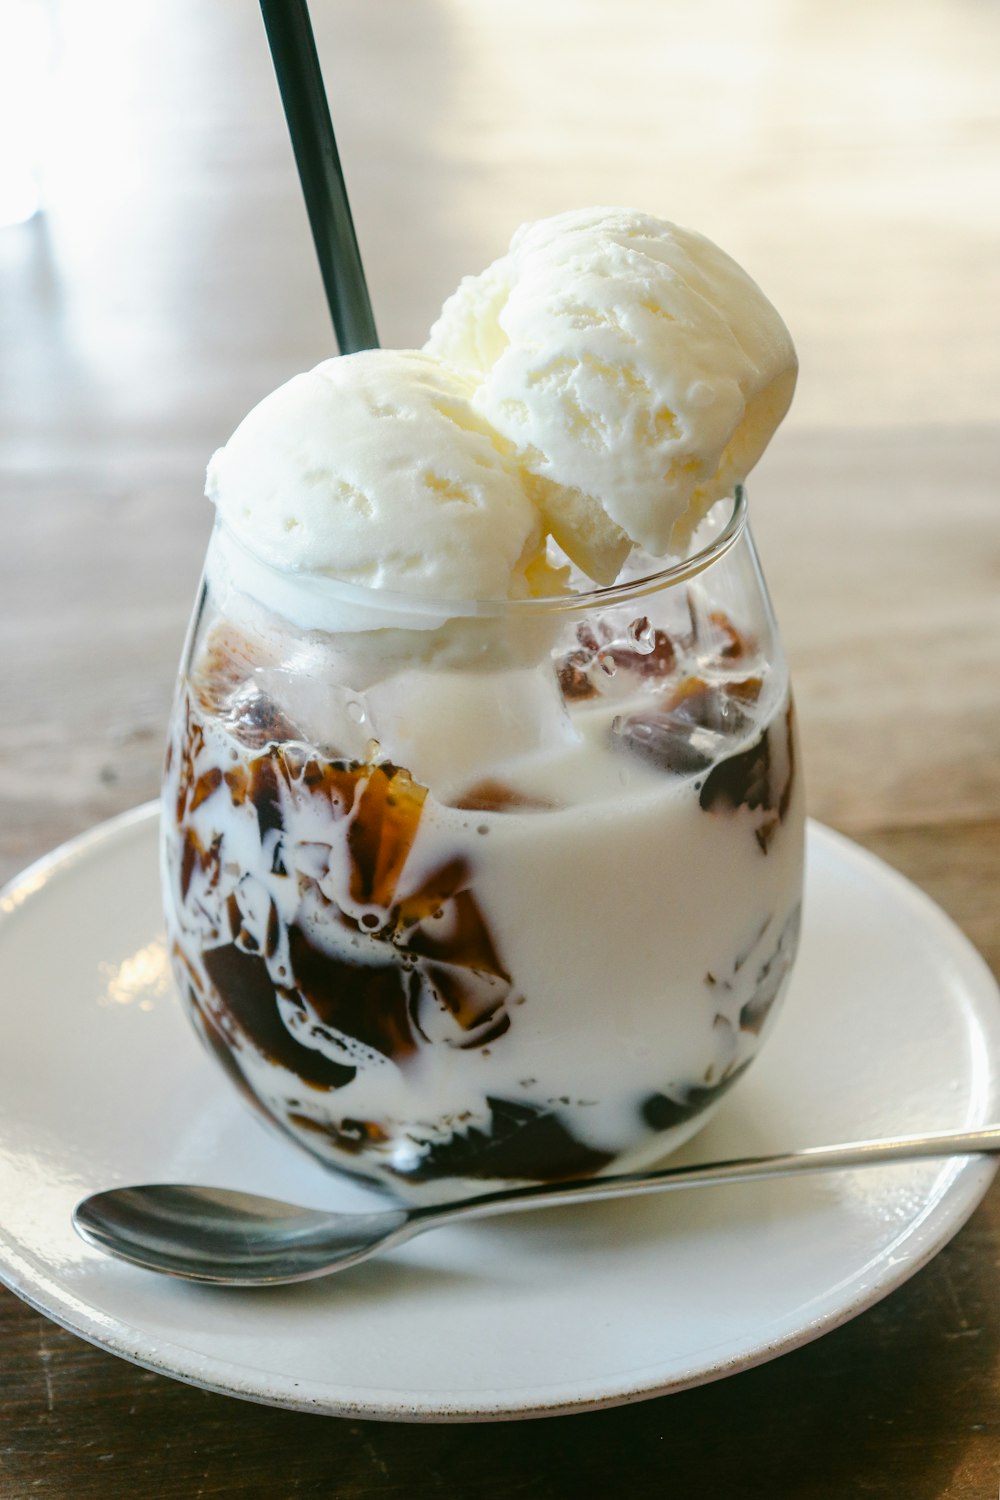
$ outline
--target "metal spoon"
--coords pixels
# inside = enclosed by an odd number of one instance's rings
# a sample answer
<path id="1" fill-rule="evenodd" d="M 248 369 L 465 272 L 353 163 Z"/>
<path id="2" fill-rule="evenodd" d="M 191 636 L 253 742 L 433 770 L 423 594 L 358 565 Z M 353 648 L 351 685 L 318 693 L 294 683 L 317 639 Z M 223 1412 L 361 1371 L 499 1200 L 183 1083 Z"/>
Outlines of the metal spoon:
<path id="1" fill-rule="evenodd" d="M 571 1203 L 906 1160 L 1000 1152 L 1000 1125 L 983 1129 L 826 1146 L 780 1154 L 508 1190 L 434 1207 L 394 1207 L 374 1213 L 329 1213 L 236 1191 L 183 1185 L 152 1185 L 110 1190 L 85 1198 L 73 1212 L 73 1225 L 87 1243 L 141 1267 L 197 1281 L 239 1286 L 270 1285 L 306 1280 L 342 1270 L 426 1231 L 459 1220 Z"/>

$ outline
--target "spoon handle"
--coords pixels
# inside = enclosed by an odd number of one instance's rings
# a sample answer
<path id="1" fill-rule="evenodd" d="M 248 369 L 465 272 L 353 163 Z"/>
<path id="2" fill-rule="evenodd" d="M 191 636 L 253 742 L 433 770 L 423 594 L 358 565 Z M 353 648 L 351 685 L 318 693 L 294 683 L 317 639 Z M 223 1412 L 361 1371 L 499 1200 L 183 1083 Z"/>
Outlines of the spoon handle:
<path id="1" fill-rule="evenodd" d="M 968 1131 L 930 1134 L 808 1148 L 797 1151 L 571 1182 L 561 1184 L 508 1190 L 410 1212 L 414 1228 L 426 1229 L 459 1216 L 474 1218 L 576 1202 L 616 1198 L 726 1182 L 747 1181 L 926 1158 L 940 1158 L 981 1153 L 1000 1154 L 1000 1125 Z"/>

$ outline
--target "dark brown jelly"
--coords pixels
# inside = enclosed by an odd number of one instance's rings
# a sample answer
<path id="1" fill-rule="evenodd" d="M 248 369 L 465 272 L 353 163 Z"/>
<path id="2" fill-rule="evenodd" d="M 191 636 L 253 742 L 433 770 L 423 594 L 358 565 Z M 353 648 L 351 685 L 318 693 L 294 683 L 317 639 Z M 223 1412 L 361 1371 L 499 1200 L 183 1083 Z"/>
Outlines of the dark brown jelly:
<path id="1" fill-rule="evenodd" d="M 613 676 L 619 669 L 642 679 L 667 678 L 674 673 L 678 661 L 675 646 L 669 634 L 661 629 L 652 627 L 644 615 L 632 621 L 622 637 L 607 620 L 599 620 L 596 625 L 582 624 L 577 629 L 577 648 L 563 656 L 557 664 L 557 675 L 564 699 L 568 702 L 585 701 L 599 695 L 600 672 Z"/>
<path id="2" fill-rule="evenodd" d="M 611 742 L 614 747 L 623 749 L 655 768 L 679 775 L 687 775 L 705 771 L 711 764 L 711 757 L 692 743 L 689 729 L 672 721 L 667 715 L 643 714 L 628 716 L 612 727 Z"/>
<path id="3" fill-rule="evenodd" d="M 626 751 L 658 769 L 683 775 L 707 771 L 716 757 L 711 746 L 718 735 L 739 736 L 745 734 L 752 722 L 743 706 L 757 701 L 762 685 L 761 678 L 755 677 L 739 681 L 710 684 L 699 677 L 684 678 L 666 697 L 653 698 L 648 708 L 614 721 L 611 730 L 611 746 Z M 713 738 L 704 744 L 695 743 L 697 730 L 707 730 Z"/>
<path id="4" fill-rule="evenodd" d="M 755 831 L 755 836 L 762 853 L 767 853 L 778 826 L 785 821 L 790 807 L 796 773 L 794 704 L 790 698 L 781 727 L 773 723 L 746 749 L 717 763 L 704 781 L 700 793 L 700 805 L 707 811 L 731 811 L 741 807 L 762 811 L 764 815 Z M 774 751 L 775 735 L 780 747 L 779 754 Z"/>
<path id="5" fill-rule="evenodd" d="M 191 769 L 182 792 L 180 896 L 186 902 L 195 867 L 206 873 L 211 888 L 216 884 L 225 835 L 220 832 L 208 850 L 185 820 L 188 813 L 221 789 L 235 808 L 252 802 L 261 841 L 275 833 L 274 860 L 280 861 L 283 797 L 324 797 L 341 817 L 354 813 L 347 835 L 352 901 L 377 909 L 363 927 L 334 908 L 332 917 L 384 947 L 384 961 L 355 963 L 320 950 L 296 923 L 288 928 L 291 973 L 276 990 L 264 961 L 276 950 L 278 913 L 272 902 L 266 954 L 255 954 L 234 894 L 226 906 L 229 941 L 203 947 L 202 959 L 224 1010 L 262 1053 L 290 1069 L 314 1086 L 332 1088 L 352 1080 L 357 1069 L 332 1062 L 294 1037 L 281 1019 L 276 997 L 310 1007 L 322 1026 L 399 1062 L 415 1051 L 431 1011 L 444 1010 L 453 1017 L 462 1035 L 452 1045 L 480 1047 L 502 1035 L 510 1024 L 504 1008 L 511 985 L 486 921 L 470 888 L 471 872 L 464 860 L 451 860 L 432 872 L 420 887 L 398 898 L 398 883 L 418 830 L 426 790 L 398 766 L 325 761 L 317 755 L 290 765 L 281 746 L 274 746 L 225 773 L 193 775 L 193 757 L 203 743 L 203 733 L 190 716 L 183 757 Z"/>
<path id="6" fill-rule="evenodd" d="M 783 982 L 790 969 L 796 951 L 801 923 L 801 906 L 797 906 L 789 917 L 780 934 L 776 947 L 757 971 L 753 994 L 740 1010 L 739 1025 L 742 1031 L 760 1035 L 767 1021 Z"/>
<path id="7" fill-rule="evenodd" d="M 526 794 L 495 778 L 489 778 L 478 782 L 449 804 L 460 810 L 491 812 L 526 811 L 542 811 L 554 809 L 558 804 L 551 800 Z"/>
<path id="8" fill-rule="evenodd" d="M 751 657 L 756 653 L 757 646 L 753 638 L 740 631 L 723 610 L 709 609 L 693 590 L 689 589 L 687 599 L 690 627 L 689 631 L 678 643 L 684 651 L 697 654 L 701 662 L 712 661 L 727 667 Z"/>
<path id="9" fill-rule="evenodd" d="M 784 925 L 773 948 L 757 969 L 752 996 L 739 1011 L 739 1030 L 760 1036 L 793 961 L 800 927 L 801 907 L 796 907 Z M 717 1081 L 692 1087 L 673 1088 L 647 1096 L 642 1102 L 639 1113 L 644 1123 L 655 1131 L 663 1131 L 684 1123 L 723 1095 L 750 1065 L 751 1058 L 726 1069 Z M 749 952 L 737 959 L 734 969 L 738 971 L 749 958 Z M 705 981 L 711 990 L 721 982 L 709 974 Z M 754 947 L 770 926 L 768 921 L 754 943 Z"/>
<path id="10" fill-rule="evenodd" d="M 749 747 L 716 763 L 703 782 L 699 799 L 701 807 L 706 811 L 729 810 L 745 807 L 751 810 L 770 808 L 771 789 L 770 782 L 770 731 L 766 728 Z"/>
<path id="11" fill-rule="evenodd" d="M 278 1006 L 278 995 L 263 958 L 244 952 L 233 943 L 202 951 L 202 961 L 226 1014 L 263 1056 L 293 1072 L 306 1084 L 319 1089 L 334 1089 L 352 1081 L 356 1068 L 336 1063 L 317 1050 L 299 1043 L 283 1022 Z"/>
<path id="12" fill-rule="evenodd" d="M 599 695 L 597 684 L 591 679 L 588 670 L 594 658 L 586 650 L 570 652 L 560 660 L 557 669 L 558 680 L 563 699 L 567 702 L 575 702 L 586 701 Z"/>
<path id="13" fill-rule="evenodd" d="M 574 1137 L 554 1110 L 548 1107 L 489 1097 L 490 1119 L 488 1127 L 472 1126 L 457 1129 L 447 1142 L 416 1142 L 426 1149 L 411 1169 L 396 1174 L 416 1182 L 430 1181 L 442 1176 L 456 1176 L 480 1179 L 522 1179 L 548 1181 L 593 1174 L 613 1161 L 613 1154 L 588 1147 Z"/>
<path id="14" fill-rule="evenodd" d="M 749 1065 L 749 1060 L 726 1072 L 718 1082 L 705 1086 L 696 1086 L 683 1090 L 680 1097 L 666 1093 L 656 1093 L 646 1096 L 640 1107 L 640 1117 L 649 1128 L 656 1132 L 666 1131 L 684 1123 L 702 1111 L 719 1098 L 736 1082 Z"/>

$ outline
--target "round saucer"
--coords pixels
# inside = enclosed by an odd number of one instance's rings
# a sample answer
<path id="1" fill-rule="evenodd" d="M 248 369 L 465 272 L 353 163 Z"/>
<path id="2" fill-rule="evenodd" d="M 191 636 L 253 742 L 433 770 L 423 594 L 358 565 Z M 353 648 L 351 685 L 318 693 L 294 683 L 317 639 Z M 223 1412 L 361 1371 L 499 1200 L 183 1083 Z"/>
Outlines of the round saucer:
<path id="1" fill-rule="evenodd" d="M 966 1220 L 991 1181 L 995 1166 L 984 1158 L 918 1163 L 565 1208 L 439 1230 L 340 1277 L 260 1292 L 217 1289 L 165 1279 L 108 1259 L 75 1238 L 71 1208 L 87 1191 L 132 1181 L 183 1180 L 241 1187 L 318 1206 L 363 1208 L 384 1200 L 329 1174 L 261 1127 L 199 1047 L 171 984 L 159 913 L 156 807 L 148 806 L 103 825 L 37 863 L 0 893 L 0 955 L 8 996 L 0 1020 L 0 1277 L 25 1300 L 80 1336 L 141 1365 L 235 1397 L 301 1409 L 395 1420 L 486 1420 L 555 1414 L 641 1399 L 727 1375 L 796 1347 L 864 1310 L 922 1266 Z M 876 859 L 815 824 L 809 830 L 805 927 L 792 989 L 774 1035 L 742 1087 L 676 1159 L 677 1164 L 852 1139 L 978 1126 L 1000 1119 L 1000 1007 L 993 977 L 953 924 L 922 894 Z"/>

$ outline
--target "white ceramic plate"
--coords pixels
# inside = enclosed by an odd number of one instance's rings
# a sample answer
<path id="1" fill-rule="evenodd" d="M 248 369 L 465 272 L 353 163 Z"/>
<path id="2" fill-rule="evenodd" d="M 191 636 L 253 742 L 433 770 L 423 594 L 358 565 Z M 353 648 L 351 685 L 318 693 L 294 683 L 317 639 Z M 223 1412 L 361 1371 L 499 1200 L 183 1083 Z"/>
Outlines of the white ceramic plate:
<path id="1" fill-rule="evenodd" d="M 155 806 L 106 824 L 41 861 L 0 894 L 0 1272 L 13 1291 L 69 1329 L 134 1362 L 220 1392 L 280 1406 L 400 1420 L 498 1419 L 589 1409 L 668 1392 L 738 1371 L 808 1341 L 872 1304 L 926 1262 L 962 1224 L 987 1189 L 994 1167 L 983 1159 L 905 1165 L 555 1210 L 439 1231 L 346 1275 L 286 1288 L 238 1292 L 167 1280 L 107 1259 L 74 1237 L 69 1212 L 91 1188 L 142 1180 L 188 1180 L 245 1187 L 319 1206 L 370 1207 L 374 1195 L 331 1177 L 259 1124 L 200 1048 L 172 990 L 159 922 Z M 792 991 L 775 1035 L 742 1086 L 677 1161 L 715 1158 L 855 1138 L 981 1125 L 1000 1118 L 1000 1012 L 994 980 L 963 937 L 929 900 L 878 861 L 827 830 L 810 828 L 805 933 Z"/>

